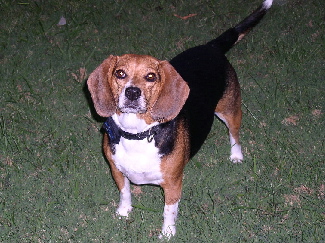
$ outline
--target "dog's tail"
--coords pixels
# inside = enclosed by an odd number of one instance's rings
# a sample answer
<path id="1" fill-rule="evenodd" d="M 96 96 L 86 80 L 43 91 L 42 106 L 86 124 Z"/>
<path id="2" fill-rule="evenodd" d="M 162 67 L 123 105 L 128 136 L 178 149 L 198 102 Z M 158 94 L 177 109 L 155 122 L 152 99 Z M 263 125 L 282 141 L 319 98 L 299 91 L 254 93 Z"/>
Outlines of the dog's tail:
<path id="1" fill-rule="evenodd" d="M 264 16 L 269 8 L 271 7 L 273 0 L 265 0 L 255 11 L 238 24 L 234 27 L 229 29 L 222 34 L 220 36 L 206 44 L 211 45 L 220 48 L 224 53 L 228 52 L 231 48 L 233 46 L 238 42 L 255 26 L 259 23 L 259 22 Z"/>

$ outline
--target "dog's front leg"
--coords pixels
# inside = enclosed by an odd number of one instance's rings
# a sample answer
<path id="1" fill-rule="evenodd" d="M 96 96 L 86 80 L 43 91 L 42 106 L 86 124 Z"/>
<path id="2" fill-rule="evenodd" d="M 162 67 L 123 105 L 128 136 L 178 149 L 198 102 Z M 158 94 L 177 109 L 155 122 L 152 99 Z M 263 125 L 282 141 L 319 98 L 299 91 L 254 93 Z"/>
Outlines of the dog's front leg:
<path id="1" fill-rule="evenodd" d="M 117 216 L 118 215 L 127 217 L 131 211 L 132 210 L 131 195 L 130 186 L 130 182 L 127 177 L 124 176 L 122 172 L 118 170 L 116 166 L 112 157 L 112 153 L 108 142 L 108 138 L 106 134 L 104 137 L 103 145 L 103 149 L 106 156 L 110 165 L 111 172 L 114 179 L 118 188 L 120 195 L 120 200 L 119 205 L 116 211 Z"/>
<path id="2" fill-rule="evenodd" d="M 162 232 L 160 236 L 160 238 L 165 237 L 169 238 L 174 235 L 175 235 L 176 231 L 176 227 L 175 225 L 177 217 L 178 211 L 178 206 L 179 202 L 176 202 L 176 203 L 168 205 L 169 204 L 165 204 L 164 208 L 164 212 L 163 214 L 164 220 L 162 228 Z"/>
<path id="3" fill-rule="evenodd" d="M 130 184 L 129 180 L 125 177 L 124 178 L 124 187 L 121 188 L 120 193 L 120 200 L 119 205 L 116 212 L 118 215 L 127 217 L 131 211 L 132 209 L 131 197 Z"/>
<path id="4" fill-rule="evenodd" d="M 121 216 L 128 217 L 128 216 L 132 209 L 131 196 L 130 185 L 130 181 L 116 168 L 114 163 L 111 163 L 111 169 L 113 177 L 116 183 L 119 190 L 120 196 L 120 200 L 119 205 L 117 209 L 116 214 Z"/>
<path id="5" fill-rule="evenodd" d="M 181 196 L 182 184 L 182 179 L 180 178 L 177 182 L 172 183 L 172 185 L 162 185 L 163 189 L 164 189 L 165 199 L 165 203 L 163 215 L 164 219 L 162 229 L 161 236 L 160 234 L 159 238 L 165 238 L 169 239 L 170 237 L 175 235 L 176 231 L 176 222 L 178 211 L 178 207 Z"/>

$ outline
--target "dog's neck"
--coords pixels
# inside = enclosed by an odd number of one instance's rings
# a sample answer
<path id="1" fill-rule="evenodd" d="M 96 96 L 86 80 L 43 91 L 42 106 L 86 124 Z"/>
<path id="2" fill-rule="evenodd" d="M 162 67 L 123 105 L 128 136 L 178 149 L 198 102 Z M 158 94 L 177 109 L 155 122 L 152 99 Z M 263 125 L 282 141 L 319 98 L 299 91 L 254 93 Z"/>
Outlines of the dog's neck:
<path id="1" fill-rule="evenodd" d="M 162 128 L 159 124 L 148 129 L 148 130 L 141 132 L 137 133 L 133 133 L 127 132 L 122 129 L 117 125 L 112 117 L 108 117 L 106 121 L 103 125 L 103 128 L 107 134 L 109 138 L 110 142 L 110 144 L 119 144 L 121 137 L 122 137 L 128 140 L 142 140 L 146 138 L 149 143 L 153 141 L 153 140 L 156 136 L 160 132 Z"/>
<path id="2" fill-rule="evenodd" d="M 122 113 L 118 114 L 114 114 L 112 117 L 114 121 L 123 131 L 134 134 L 143 132 L 144 131 L 149 130 L 150 128 L 159 124 L 158 122 L 154 122 L 150 124 L 147 124 L 145 120 L 141 119 L 134 113 Z"/>

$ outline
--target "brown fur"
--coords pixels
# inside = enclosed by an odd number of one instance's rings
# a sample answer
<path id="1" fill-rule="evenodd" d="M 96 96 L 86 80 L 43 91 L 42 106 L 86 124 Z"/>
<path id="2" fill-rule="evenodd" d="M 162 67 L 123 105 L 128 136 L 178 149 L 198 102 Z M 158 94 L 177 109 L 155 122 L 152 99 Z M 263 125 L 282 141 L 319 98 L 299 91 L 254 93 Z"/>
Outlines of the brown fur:
<path id="1" fill-rule="evenodd" d="M 113 74 L 114 70 L 124 69 L 129 72 L 133 79 L 134 84 L 143 90 L 148 103 L 147 112 L 138 115 L 149 124 L 154 121 L 165 122 L 171 120 L 177 116 L 184 104 L 189 94 L 189 89 L 186 83 L 175 70 L 167 61 L 160 61 L 150 56 L 141 56 L 133 54 L 127 54 L 119 57 L 115 56 L 111 56 L 104 61 L 90 76 L 88 80 L 88 85 L 97 113 L 104 117 L 108 117 L 118 112 L 117 101 L 118 96 L 122 91 L 124 85 L 127 80 L 117 80 Z M 159 82 L 143 82 L 143 76 L 151 71 L 158 74 Z"/>
<path id="2" fill-rule="evenodd" d="M 228 79 L 227 81 L 228 85 L 221 100 L 220 99 L 218 103 L 215 112 L 217 112 L 220 119 L 222 119 L 226 124 L 230 132 L 234 138 L 237 144 L 240 144 L 239 137 L 239 131 L 241 124 L 242 117 L 241 102 L 241 94 L 240 87 L 236 73 L 233 67 L 229 63 L 228 70 L 228 76 L 227 74 Z"/>

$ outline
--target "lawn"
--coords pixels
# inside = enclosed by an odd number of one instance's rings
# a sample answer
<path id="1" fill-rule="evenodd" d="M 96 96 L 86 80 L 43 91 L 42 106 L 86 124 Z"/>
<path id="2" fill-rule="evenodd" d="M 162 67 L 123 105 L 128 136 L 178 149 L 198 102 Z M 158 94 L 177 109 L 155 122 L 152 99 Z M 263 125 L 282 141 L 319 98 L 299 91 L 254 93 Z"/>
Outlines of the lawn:
<path id="1" fill-rule="evenodd" d="M 119 195 L 101 150 L 101 126 L 104 120 L 94 114 L 85 83 L 89 74 L 110 54 L 120 55 L 126 53 L 147 54 L 167 60 L 186 49 L 209 41 L 240 21 L 259 5 L 262 0 L 195 0 L 138 1 L 132 0 L 52 0 L 18 1 L 0 0 L 0 189 L 0 242 L 156 242 L 162 224 L 163 192 L 158 186 L 132 186 L 134 209 L 129 219 L 119 219 L 115 215 Z M 230 151 L 226 127 L 216 119 L 212 130 L 202 149 L 186 167 L 183 192 L 176 235 L 170 242 L 325 242 L 325 188 L 324 125 L 325 88 L 324 15 L 325 4 L 323 0 L 275 0 L 274 5 L 259 25 L 227 54 L 239 77 L 243 96 L 242 107 L 244 112 L 241 138 L 245 159 L 243 164 L 232 164 L 228 159 Z"/>

